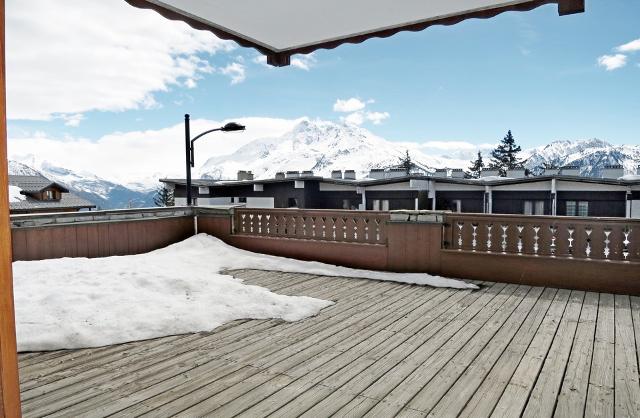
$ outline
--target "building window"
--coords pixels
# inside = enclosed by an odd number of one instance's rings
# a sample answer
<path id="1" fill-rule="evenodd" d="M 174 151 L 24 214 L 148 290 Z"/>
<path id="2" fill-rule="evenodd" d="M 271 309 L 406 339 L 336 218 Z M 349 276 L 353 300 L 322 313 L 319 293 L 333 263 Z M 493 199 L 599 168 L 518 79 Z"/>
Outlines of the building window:
<path id="1" fill-rule="evenodd" d="M 373 202 L 373 210 L 376 211 L 388 211 L 389 209 L 389 200 L 385 199 L 385 200 L 374 199 Z"/>
<path id="2" fill-rule="evenodd" d="M 579 216 L 584 217 L 589 216 L 589 201 L 566 201 L 566 216 Z"/>
<path id="3" fill-rule="evenodd" d="M 298 200 L 295 198 L 288 198 L 288 207 L 291 208 L 298 208 Z"/>
<path id="4" fill-rule="evenodd" d="M 45 190 L 43 196 L 43 200 L 54 200 L 55 196 L 55 192 L 52 190 Z"/>
<path id="5" fill-rule="evenodd" d="M 579 202 L 578 203 L 578 210 L 577 214 L 578 216 L 582 216 L 584 217 L 589 216 L 588 212 L 588 202 L 586 201 L 581 201 Z"/>
<path id="6" fill-rule="evenodd" d="M 524 215 L 544 215 L 544 202 L 543 200 L 540 200 L 536 201 L 524 201 L 524 205 L 523 212 Z"/>
<path id="7" fill-rule="evenodd" d="M 239 197 L 238 200 L 239 203 L 245 203 L 247 202 L 247 198 L 245 197 Z"/>

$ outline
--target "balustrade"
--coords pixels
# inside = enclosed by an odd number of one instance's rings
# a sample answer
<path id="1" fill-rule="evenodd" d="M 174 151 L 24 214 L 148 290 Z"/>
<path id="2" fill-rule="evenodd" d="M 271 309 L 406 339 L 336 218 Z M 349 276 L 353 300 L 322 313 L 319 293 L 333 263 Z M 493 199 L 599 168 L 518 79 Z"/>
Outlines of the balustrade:
<path id="1" fill-rule="evenodd" d="M 552 217 L 533 216 L 456 214 L 446 214 L 445 248 L 463 251 L 541 256 L 548 257 L 565 257 L 585 259 L 640 262 L 640 221 L 628 219 Z"/>
<path id="2" fill-rule="evenodd" d="M 235 209 L 235 233 L 239 234 L 327 241 L 381 244 L 386 244 L 386 223 L 389 219 L 389 213 L 369 211 L 365 212 L 330 210 L 269 209 Z"/>

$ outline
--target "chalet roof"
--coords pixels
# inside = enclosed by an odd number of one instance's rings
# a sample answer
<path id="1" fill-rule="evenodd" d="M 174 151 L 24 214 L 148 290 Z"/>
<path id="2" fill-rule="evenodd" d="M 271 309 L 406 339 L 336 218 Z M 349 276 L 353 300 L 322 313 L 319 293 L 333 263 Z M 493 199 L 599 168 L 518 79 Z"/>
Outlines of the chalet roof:
<path id="1" fill-rule="evenodd" d="M 10 175 L 9 176 L 9 185 L 17 186 L 25 192 L 30 193 L 36 193 L 48 188 L 53 187 L 59 190 L 63 193 L 69 193 L 69 190 L 61 184 L 54 182 L 44 177 L 40 176 L 11 175 Z"/>
<path id="2" fill-rule="evenodd" d="M 9 185 L 16 186 L 22 189 L 20 193 L 25 195 L 25 199 L 15 202 L 10 202 L 10 210 L 14 211 L 23 210 L 44 210 L 49 209 L 53 210 L 66 208 L 71 209 L 90 208 L 94 208 L 96 205 L 72 193 L 65 187 L 42 176 L 33 176 L 9 175 Z M 61 191 L 61 198 L 58 200 L 38 200 L 31 197 L 26 193 L 36 193 L 51 187 L 54 187 Z"/>
<path id="3" fill-rule="evenodd" d="M 291 55 L 299 53 L 307 54 L 318 49 L 332 49 L 344 43 L 360 43 L 372 37 L 388 37 L 402 31 L 419 31 L 434 25 L 452 25 L 471 18 L 490 18 L 507 11 L 527 11 L 546 4 L 558 4 L 558 14 L 563 15 L 584 11 L 584 0 L 408 0 L 392 2 L 387 0 L 325 0 L 321 1 L 279 0 L 259 1 L 213 0 L 125 0 L 135 7 L 153 9 L 168 19 L 184 21 L 195 28 L 210 31 L 220 38 L 232 40 L 246 47 L 253 47 L 267 56 L 267 62 L 273 66 L 289 65 Z"/>
<path id="4" fill-rule="evenodd" d="M 22 201 L 10 203 L 10 210 L 27 210 L 62 209 L 67 208 L 71 209 L 90 208 L 94 208 L 96 205 L 78 196 L 68 193 L 63 193 L 60 200 L 37 200 L 27 196 L 26 199 Z"/>

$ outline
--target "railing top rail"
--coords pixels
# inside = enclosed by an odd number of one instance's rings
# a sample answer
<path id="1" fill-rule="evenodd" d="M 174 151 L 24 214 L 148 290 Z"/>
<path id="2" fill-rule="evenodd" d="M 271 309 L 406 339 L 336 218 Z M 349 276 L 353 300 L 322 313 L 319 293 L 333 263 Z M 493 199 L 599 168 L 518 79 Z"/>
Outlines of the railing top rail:
<path id="1" fill-rule="evenodd" d="M 520 220 L 524 222 L 542 221 L 543 222 L 587 222 L 591 223 L 602 222 L 625 223 L 634 222 L 639 223 L 640 219 L 631 218 L 609 217 L 593 217 L 563 216 L 541 215 L 498 214 L 468 213 L 448 212 L 444 214 L 446 218 L 467 219 L 493 219 Z"/>
<path id="2" fill-rule="evenodd" d="M 384 215 L 388 216 L 390 212 L 388 211 L 374 211 L 370 210 L 364 211 L 359 210 L 339 209 L 310 209 L 288 208 L 236 208 L 236 212 L 274 212 L 278 211 L 295 212 L 305 212 L 330 213 L 347 213 L 353 215 L 359 214 L 363 216 L 380 215 Z"/>

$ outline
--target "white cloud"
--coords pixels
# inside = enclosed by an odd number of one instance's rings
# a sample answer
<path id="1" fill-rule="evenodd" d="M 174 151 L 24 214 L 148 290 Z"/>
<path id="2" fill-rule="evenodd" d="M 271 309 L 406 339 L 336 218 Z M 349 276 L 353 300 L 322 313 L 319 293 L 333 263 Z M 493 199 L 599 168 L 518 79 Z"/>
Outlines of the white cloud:
<path id="1" fill-rule="evenodd" d="M 625 66 L 627 62 L 627 56 L 623 54 L 616 54 L 614 55 L 604 55 L 598 58 L 598 65 L 604 67 L 607 71 L 611 71 Z"/>
<path id="2" fill-rule="evenodd" d="M 348 115 L 340 117 L 340 120 L 348 124 L 357 125 L 361 125 L 366 121 L 372 122 L 374 125 L 378 125 L 391 116 L 388 112 L 382 112 L 365 110 L 365 107 L 369 104 L 375 103 L 375 99 L 369 99 L 365 101 L 354 97 L 347 99 L 337 99 L 333 106 L 334 112 L 349 113 Z"/>
<path id="3" fill-rule="evenodd" d="M 197 85 L 196 81 L 192 78 L 188 78 L 184 83 L 185 87 L 192 89 L 196 87 Z"/>
<path id="4" fill-rule="evenodd" d="M 354 112 L 365 108 L 366 103 L 357 98 L 352 98 L 347 99 L 343 100 L 344 99 L 337 99 L 333 106 L 333 110 L 336 112 Z"/>
<path id="5" fill-rule="evenodd" d="M 317 59 L 315 57 L 313 53 L 305 55 L 298 55 L 291 58 L 290 65 L 293 67 L 301 69 L 307 71 L 317 63 Z"/>
<path id="6" fill-rule="evenodd" d="M 194 30 L 184 23 L 167 20 L 153 11 L 137 9 L 120 0 L 66 0 L 62 3 L 48 0 L 8 1 L 6 14 L 7 74 L 8 118 L 22 119 L 49 120 L 61 114 L 77 114 L 93 110 L 118 111 L 157 106 L 153 93 L 169 90 L 172 85 L 193 85 L 200 75 L 214 72 L 212 67 L 201 55 L 233 50 L 234 43 L 221 40 L 209 32 Z"/>
<path id="7" fill-rule="evenodd" d="M 83 114 L 73 114 L 71 115 L 63 115 L 62 117 L 65 121 L 65 125 L 71 127 L 77 127 L 79 126 L 81 121 L 85 119 Z"/>
<path id="8" fill-rule="evenodd" d="M 355 125 L 361 125 L 365 122 L 365 117 L 364 112 L 358 111 L 359 112 L 354 112 L 344 117 L 341 117 L 341 120 L 345 123 Z"/>
<path id="9" fill-rule="evenodd" d="M 621 45 L 614 49 L 618 52 L 621 52 L 626 53 L 640 51 L 640 39 L 637 39 L 632 41 L 625 44 Z"/>
<path id="10" fill-rule="evenodd" d="M 365 112 L 365 115 L 366 119 L 372 122 L 376 125 L 380 124 L 380 123 L 391 116 L 388 112 Z"/>
<path id="11" fill-rule="evenodd" d="M 231 79 L 231 84 L 237 84 L 243 82 L 246 78 L 246 70 L 244 65 L 238 62 L 233 62 L 222 68 L 220 70 L 221 73 L 230 77 Z"/>
<path id="12" fill-rule="evenodd" d="M 159 177 L 184 177 L 184 127 L 181 123 L 164 129 L 113 133 L 94 140 L 75 137 L 53 138 L 41 132 L 36 132 L 24 137 L 10 137 L 8 143 L 9 158 L 30 165 L 46 160 L 53 164 L 80 172 L 89 172 L 109 180 L 126 184 L 133 181 L 143 181 L 155 186 Z M 229 154 L 241 146 L 257 138 L 278 137 L 291 130 L 302 119 L 282 119 L 251 117 L 233 119 L 247 127 L 245 131 L 228 133 L 217 132 L 199 140 L 196 144 L 196 167 L 202 166 L 209 157 Z M 208 129 L 222 125 L 229 121 L 215 121 L 200 119 L 191 120 L 191 130 L 194 135 Z"/>

